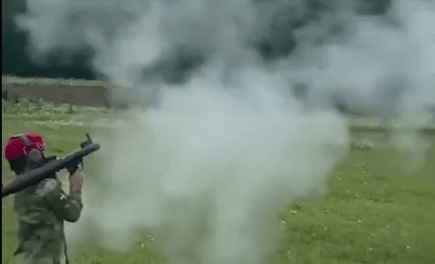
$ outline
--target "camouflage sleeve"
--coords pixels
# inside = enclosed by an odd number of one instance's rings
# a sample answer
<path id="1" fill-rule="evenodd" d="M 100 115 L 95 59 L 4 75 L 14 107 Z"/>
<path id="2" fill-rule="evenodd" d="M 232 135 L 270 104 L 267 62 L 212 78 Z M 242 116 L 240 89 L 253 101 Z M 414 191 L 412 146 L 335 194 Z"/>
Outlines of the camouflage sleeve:
<path id="1" fill-rule="evenodd" d="M 81 211 L 83 207 L 81 196 L 81 191 L 76 191 L 68 195 L 62 190 L 60 181 L 55 179 L 50 179 L 45 182 L 40 191 L 40 193 L 53 211 L 57 217 L 69 222 L 75 222 L 79 219 Z"/>

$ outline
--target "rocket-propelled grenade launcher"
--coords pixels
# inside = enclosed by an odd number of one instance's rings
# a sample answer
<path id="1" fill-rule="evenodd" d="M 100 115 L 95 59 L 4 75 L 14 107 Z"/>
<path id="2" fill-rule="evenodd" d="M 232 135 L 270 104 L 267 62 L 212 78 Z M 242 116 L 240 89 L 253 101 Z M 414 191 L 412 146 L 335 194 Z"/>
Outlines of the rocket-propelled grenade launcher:
<path id="1" fill-rule="evenodd" d="M 23 190 L 31 186 L 35 185 L 39 183 L 45 179 L 53 176 L 57 172 L 65 168 L 74 163 L 83 165 L 83 157 L 84 157 L 100 149 L 100 145 L 96 143 L 93 143 L 89 135 L 90 134 L 86 134 L 87 140 L 80 145 L 81 149 L 74 152 L 62 158 L 57 158 L 54 156 L 47 162 L 41 166 L 20 175 L 15 180 L 4 187 L 2 186 L 2 198 L 15 193 Z"/>

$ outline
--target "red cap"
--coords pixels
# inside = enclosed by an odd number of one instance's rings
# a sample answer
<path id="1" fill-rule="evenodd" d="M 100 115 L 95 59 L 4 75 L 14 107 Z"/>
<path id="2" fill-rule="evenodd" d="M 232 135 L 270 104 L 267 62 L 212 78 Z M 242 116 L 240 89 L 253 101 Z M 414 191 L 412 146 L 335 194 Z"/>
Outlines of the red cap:
<path id="1" fill-rule="evenodd" d="M 27 133 L 26 135 L 32 143 L 31 146 L 26 146 L 21 140 L 18 135 L 11 136 L 6 144 L 5 149 L 5 158 L 8 160 L 14 160 L 20 157 L 27 155 L 28 152 L 32 149 L 38 149 L 42 151 L 46 150 L 45 149 L 45 143 L 43 138 L 40 134 L 34 133 Z"/>

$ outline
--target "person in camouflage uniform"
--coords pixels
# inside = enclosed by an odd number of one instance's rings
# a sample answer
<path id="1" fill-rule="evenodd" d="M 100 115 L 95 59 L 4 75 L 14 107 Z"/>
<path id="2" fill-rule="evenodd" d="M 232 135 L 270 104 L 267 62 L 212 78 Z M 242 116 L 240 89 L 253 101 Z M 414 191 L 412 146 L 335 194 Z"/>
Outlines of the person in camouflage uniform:
<path id="1" fill-rule="evenodd" d="M 64 221 L 75 222 L 79 219 L 81 211 L 83 207 L 81 196 L 81 192 L 83 181 L 83 177 L 78 168 L 78 164 L 74 164 L 67 169 L 69 173 L 70 189 L 69 195 L 62 190 L 62 184 L 55 174 L 36 185 L 29 187 L 15 195 L 14 208 L 18 222 L 18 247 L 14 254 L 14 264 L 68 264 L 68 259 L 66 249 L 66 242 L 64 230 Z M 9 162 L 12 171 L 19 177 L 23 173 L 29 170 L 29 152 L 35 150 L 40 151 L 45 159 L 45 144 L 41 135 L 32 133 L 31 134 L 11 136 L 8 141 L 5 147 L 5 157 Z"/>

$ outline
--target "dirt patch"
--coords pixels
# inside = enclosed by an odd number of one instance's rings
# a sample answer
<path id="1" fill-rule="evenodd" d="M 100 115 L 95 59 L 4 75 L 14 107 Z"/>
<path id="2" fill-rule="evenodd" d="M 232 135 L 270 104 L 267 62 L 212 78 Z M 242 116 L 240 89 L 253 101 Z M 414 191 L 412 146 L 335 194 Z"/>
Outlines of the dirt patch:
<path id="1" fill-rule="evenodd" d="M 22 97 L 28 98 L 30 100 L 36 100 L 41 98 L 45 101 L 54 103 L 55 104 L 64 104 L 64 103 L 81 106 L 104 107 L 110 107 L 107 89 L 103 86 L 82 86 L 60 85 L 51 85 L 29 84 L 2 84 L 2 94 L 4 99 L 12 101 Z"/>

